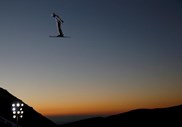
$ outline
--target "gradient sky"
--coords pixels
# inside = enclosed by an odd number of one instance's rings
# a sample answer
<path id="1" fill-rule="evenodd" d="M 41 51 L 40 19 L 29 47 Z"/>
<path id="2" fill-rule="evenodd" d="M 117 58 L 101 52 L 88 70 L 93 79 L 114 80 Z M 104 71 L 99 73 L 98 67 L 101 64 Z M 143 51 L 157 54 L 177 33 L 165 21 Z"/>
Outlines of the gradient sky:
<path id="1" fill-rule="evenodd" d="M 136 108 L 144 108 L 162 107 L 180 104 L 182 103 L 182 10 L 182 0 L 1 0 L 0 5 L 0 86 L 6 89 L 44 115 L 65 115 L 106 114 L 114 114 Z M 55 20 L 50 16 L 52 12 L 58 13 L 64 21 L 63 28 L 63 33 L 71 38 L 50 38 L 49 35 L 57 35 Z"/>

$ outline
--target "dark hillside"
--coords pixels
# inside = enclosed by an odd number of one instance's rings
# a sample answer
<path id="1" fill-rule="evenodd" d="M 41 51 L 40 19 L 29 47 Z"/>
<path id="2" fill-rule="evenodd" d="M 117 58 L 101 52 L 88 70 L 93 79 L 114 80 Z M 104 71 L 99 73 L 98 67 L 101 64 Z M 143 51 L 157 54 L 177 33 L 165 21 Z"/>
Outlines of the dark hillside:
<path id="1" fill-rule="evenodd" d="M 23 118 L 19 120 L 20 125 L 23 127 L 53 127 L 57 125 L 39 113 L 37 112 L 31 107 L 24 103 L 23 112 L 24 110 Z M 24 102 L 11 94 L 6 90 L 2 88 L 0 88 L 0 117 L 1 117 L 10 121 L 14 123 L 16 123 L 15 119 L 13 119 L 12 108 L 12 103 L 19 102 L 23 103 Z"/>
<path id="2" fill-rule="evenodd" d="M 60 127 L 107 127 L 137 127 L 135 126 L 142 127 L 155 127 L 159 126 L 163 127 L 168 126 L 173 127 L 177 127 L 182 126 L 182 105 L 178 106 L 176 106 L 167 108 L 151 109 L 140 109 L 131 111 L 124 113 L 103 118 L 93 118 L 79 121 L 63 125 L 60 125 Z"/>

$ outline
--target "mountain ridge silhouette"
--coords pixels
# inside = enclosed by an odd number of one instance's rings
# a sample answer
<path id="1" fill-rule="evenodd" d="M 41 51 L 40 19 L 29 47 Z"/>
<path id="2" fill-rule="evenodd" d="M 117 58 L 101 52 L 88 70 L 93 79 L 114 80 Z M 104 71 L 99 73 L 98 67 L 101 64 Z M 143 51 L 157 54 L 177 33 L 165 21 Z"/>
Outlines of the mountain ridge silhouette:
<path id="1" fill-rule="evenodd" d="M 161 126 L 163 127 L 168 126 L 175 127 L 182 126 L 182 121 L 181 123 L 182 117 L 181 119 L 182 113 L 182 105 L 177 105 L 179 106 L 175 106 L 164 108 L 146 109 L 137 109 L 122 113 L 119 114 L 106 117 L 99 117 L 91 118 L 74 122 L 61 125 L 58 127 L 137 127 L 135 126 L 144 127 L 150 127 Z"/>

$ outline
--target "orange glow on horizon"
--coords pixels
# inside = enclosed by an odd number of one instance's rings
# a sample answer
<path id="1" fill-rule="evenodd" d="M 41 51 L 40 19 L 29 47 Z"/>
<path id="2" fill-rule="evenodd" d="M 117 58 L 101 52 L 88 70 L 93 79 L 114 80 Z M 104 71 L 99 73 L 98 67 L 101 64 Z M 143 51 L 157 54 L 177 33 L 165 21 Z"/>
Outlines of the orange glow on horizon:
<path id="1" fill-rule="evenodd" d="M 117 91 L 119 92 L 114 91 L 114 92 L 110 89 L 99 90 L 95 89 L 90 92 L 91 87 L 90 89 L 86 91 L 86 93 L 80 89 L 77 92 L 76 90 L 70 93 L 64 93 L 64 91 L 56 91 L 56 89 L 50 91 L 55 91 L 50 94 L 51 95 L 48 99 L 42 94 L 32 95 L 32 97 L 26 96 L 28 98 L 23 98 L 23 100 L 26 100 L 27 104 L 34 108 L 37 111 L 46 116 L 71 115 L 111 115 L 129 111 L 131 110 L 143 108 L 160 108 L 173 106 L 178 105 L 180 105 L 182 101 L 182 98 L 179 96 L 181 92 L 178 92 L 176 89 L 175 92 L 172 97 L 168 92 L 169 91 L 160 92 L 157 94 L 153 94 L 153 92 L 144 91 L 143 94 L 140 90 L 136 92 L 132 91 L 125 93 L 125 91 L 121 92 Z M 39 99 L 37 99 L 37 96 L 39 96 Z M 35 99 L 32 98 L 35 96 Z M 94 95 L 93 93 L 92 91 L 94 91 Z"/>
<path id="2" fill-rule="evenodd" d="M 42 108 L 40 107 L 36 109 L 39 112 L 46 116 L 57 116 L 62 115 L 60 116 L 75 115 L 109 115 L 118 114 L 124 112 L 125 112 L 136 109 L 143 108 L 150 108 L 148 109 L 157 108 L 161 108 L 173 106 L 181 104 L 179 103 L 174 104 L 172 103 L 167 103 L 165 104 L 158 104 L 148 105 L 146 104 L 145 106 L 139 105 L 130 105 L 126 106 L 126 105 L 122 107 L 121 106 L 115 107 L 104 106 L 100 107 L 93 107 L 75 106 L 71 106 L 59 107 L 61 108 L 57 107 L 51 108 L 53 107 Z"/>
<path id="3" fill-rule="evenodd" d="M 119 107 L 117 108 L 101 107 L 87 107 L 79 106 L 81 107 L 76 107 L 72 106 L 74 107 L 70 107 L 54 108 L 45 108 L 37 109 L 37 111 L 38 111 L 44 115 L 89 115 L 87 114 L 91 115 L 95 115 L 97 114 L 101 115 L 114 114 L 119 113 L 125 111 L 125 110 L 122 111 Z"/>

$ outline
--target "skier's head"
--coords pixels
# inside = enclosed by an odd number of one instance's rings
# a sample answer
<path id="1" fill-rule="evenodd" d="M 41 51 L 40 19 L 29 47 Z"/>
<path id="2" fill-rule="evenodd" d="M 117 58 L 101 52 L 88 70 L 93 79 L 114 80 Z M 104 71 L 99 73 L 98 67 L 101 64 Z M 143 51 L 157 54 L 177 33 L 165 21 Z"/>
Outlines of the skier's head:
<path id="1" fill-rule="evenodd" d="M 54 13 L 52 13 L 51 16 L 54 17 L 57 15 Z"/>

